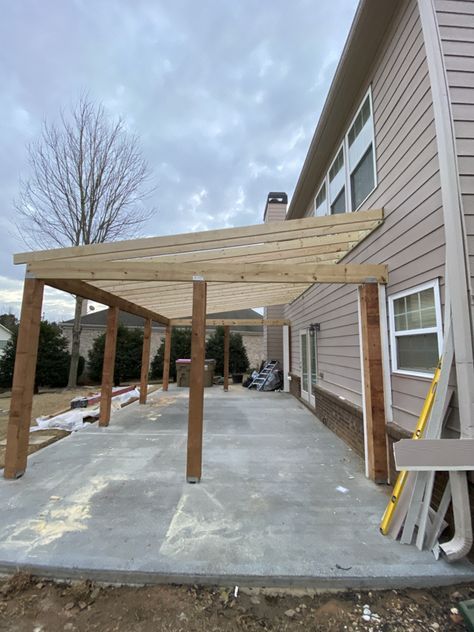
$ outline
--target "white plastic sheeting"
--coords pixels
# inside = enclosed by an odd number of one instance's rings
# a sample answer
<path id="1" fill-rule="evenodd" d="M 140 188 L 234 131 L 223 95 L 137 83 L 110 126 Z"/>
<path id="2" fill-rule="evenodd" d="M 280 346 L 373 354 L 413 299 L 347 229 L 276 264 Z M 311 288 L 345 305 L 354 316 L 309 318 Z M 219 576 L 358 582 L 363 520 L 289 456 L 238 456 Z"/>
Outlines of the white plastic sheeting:
<path id="1" fill-rule="evenodd" d="M 51 418 L 45 417 L 40 417 L 36 418 L 36 426 L 31 427 L 31 432 L 47 429 L 60 429 L 70 432 L 74 432 L 82 429 L 88 424 L 84 422 L 84 418 L 98 418 L 99 414 L 99 406 L 92 408 L 76 408 Z M 139 389 L 135 388 L 125 393 L 112 397 L 112 411 L 118 410 L 124 405 L 134 399 L 139 398 Z"/>

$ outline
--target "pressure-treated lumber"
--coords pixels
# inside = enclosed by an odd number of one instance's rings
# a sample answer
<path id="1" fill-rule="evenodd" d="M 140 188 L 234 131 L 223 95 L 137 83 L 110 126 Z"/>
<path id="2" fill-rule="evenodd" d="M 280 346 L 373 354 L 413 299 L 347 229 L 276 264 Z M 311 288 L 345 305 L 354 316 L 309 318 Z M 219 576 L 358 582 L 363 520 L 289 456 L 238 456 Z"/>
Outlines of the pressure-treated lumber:
<path id="1" fill-rule="evenodd" d="M 290 324 L 290 320 L 286 319 L 225 319 L 226 318 L 218 319 L 208 318 L 206 321 L 206 326 L 262 326 L 281 326 Z M 192 326 L 192 319 L 184 319 L 171 319 L 169 323 L 173 326 Z"/>
<path id="2" fill-rule="evenodd" d="M 230 344 L 230 328 L 227 324 L 224 327 L 224 372 L 223 370 L 224 376 L 224 383 L 223 387 L 226 392 L 228 391 L 229 383 L 229 366 Z"/>
<path id="3" fill-rule="evenodd" d="M 204 408 L 204 380 L 205 346 L 206 298 L 206 282 L 196 281 L 193 285 L 193 296 L 191 361 L 189 399 L 187 459 L 187 468 L 186 477 L 188 482 L 200 482 L 202 473 L 203 412 Z"/>
<path id="4" fill-rule="evenodd" d="M 152 319 L 147 319 L 145 322 L 144 329 L 142 353 L 140 388 L 140 393 L 139 404 L 146 404 L 148 387 L 148 378 L 150 362 L 150 349 L 151 345 L 152 323 Z"/>
<path id="5" fill-rule="evenodd" d="M 251 243 L 252 238 L 259 242 L 276 241 L 303 236 L 301 232 L 308 231 L 307 236 L 314 235 L 319 228 L 322 235 L 331 234 L 331 230 L 339 226 L 347 227 L 348 231 L 357 230 L 357 226 L 371 221 L 375 229 L 383 220 L 383 210 L 370 210 L 354 213 L 308 218 L 235 228 L 181 234 L 163 237 L 157 237 L 83 246 L 15 254 L 14 259 L 15 264 L 27 263 L 35 261 L 75 259 L 86 257 L 91 258 L 122 259 L 140 256 L 147 257 L 166 253 L 168 247 L 168 252 L 176 253 L 178 247 L 187 247 L 188 251 L 198 250 L 199 246 L 204 250 L 214 247 L 245 245 Z"/>
<path id="6" fill-rule="evenodd" d="M 44 282 L 25 278 L 16 352 L 12 390 L 12 395 L 7 433 L 7 441 L 5 459 L 4 477 L 8 479 L 15 479 L 23 475 L 26 470 L 32 406 L 34 389 L 42 304 L 44 289 Z"/>
<path id="7" fill-rule="evenodd" d="M 172 328 L 170 324 L 166 326 L 165 335 L 164 357 L 163 360 L 163 370 L 162 387 L 163 391 L 168 391 L 169 383 L 170 366 L 171 348 L 171 338 Z"/>
<path id="8" fill-rule="evenodd" d="M 163 324 L 168 324 L 168 319 L 157 313 L 114 294 L 78 280 L 72 280 L 62 279 L 57 281 L 50 279 L 47 283 L 48 286 L 91 300 L 95 301 L 104 305 L 117 307 L 122 311 L 136 315 L 145 318 L 150 318 L 154 321 Z"/>
<path id="9" fill-rule="evenodd" d="M 177 265 L 160 262 L 140 261 L 118 262 L 104 262 L 99 264 L 92 262 L 75 262 L 63 261 L 60 268 L 55 264 L 41 262 L 29 264 L 27 268 L 28 274 L 44 279 L 110 280 L 157 281 L 179 282 L 200 280 L 210 282 L 239 283 L 243 282 L 260 283 L 358 283 L 372 282 L 386 283 L 388 277 L 387 266 L 376 264 L 302 264 L 298 265 L 280 264 L 218 264 L 202 263 Z"/>
<path id="10" fill-rule="evenodd" d="M 107 324 L 105 345 L 103 362 L 102 381 L 100 405 L 99 426 L 108 426 L 110 420 L 111 408 L 112 390 L 114 379 L 114 372 L 116 349 L 117 335 L 119 312 L 118 307 L 109 307 L 107 317 Z"/>
<path id="11" fill-rule="evenodd" d="M 441 471 L 474 470 L 474 440 L 466 439 L 438 439 L 413 441 L 409 439 L 402 439 L 394 445 L 394 455 L 397 470 L 420 471 Z"/>
<path id="12" fill-rule="evenodd" d="M 384 388 L 380 325 L 378 284 L 372 283 L 359 287 L 361 327 L 363 356 L 364 380 L 365 425 L 367 434 L 368 466 L 369 477 L 376 482 L 386 482 L 388 477 L 387 453 L 385 423 Z"/>

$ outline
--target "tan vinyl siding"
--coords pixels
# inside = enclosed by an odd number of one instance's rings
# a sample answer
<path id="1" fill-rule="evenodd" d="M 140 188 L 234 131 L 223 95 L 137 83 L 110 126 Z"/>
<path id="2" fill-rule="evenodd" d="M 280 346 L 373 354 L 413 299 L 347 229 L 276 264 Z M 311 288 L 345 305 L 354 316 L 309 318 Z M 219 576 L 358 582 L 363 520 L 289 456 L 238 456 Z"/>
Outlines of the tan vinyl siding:
<path id="1" fill-rule="evenodd" d="M 450 93 L 455 130 L 458 158 L 458 165 L 467 236 L 468 252 L 471 264 L 471 280 L 474 275 L 473 259 L 474 251 L 474 3 L 451 0 L 437 0 L 435 4 L 442 43 Z"/>
<path id="2" fill-rule="evenodd" d="M 282 326 L 276 327 L 264 327 L 264 360 L 278 360 L 283 367 L 283 335 Z M 264 309 L 264 317 L 270 319 L 279 319 L 284 318 L 284 305 L 275 305 Z"/>
<path id="3" fill-rule="evenodd" d="M 365 85 L 361 86 L 360 100 L 371 83 L 373 99 L 378 186 L 364 203 L 363 208 L 385 208 L 385 224 L 346 258 L 347 262 L 388 263 L 390 276 L 386 294 L 392 294 L 440 277 L 442 282 L 444 263 L 444 234 L 435 132 L 429 80 L 419 15 L 415 0 L 403 3 L 392 25 Z M 286 309 L 286 314 L 292 321 L 292 371 L 300 373 L 300 359 L 298 330 L 318 321 L 322 327 L 318 335 L 318 366 L 320 386 L 358 405 L 362 405 L 357 290 L 354 286 L 316 285 Z M 395 421 L 409 429 L 414 427 L 429 383 L 427 379 L 392 375 L 393 416 Z M 334 150 L 339 147 L 341 140 L 334 138 Z"/>

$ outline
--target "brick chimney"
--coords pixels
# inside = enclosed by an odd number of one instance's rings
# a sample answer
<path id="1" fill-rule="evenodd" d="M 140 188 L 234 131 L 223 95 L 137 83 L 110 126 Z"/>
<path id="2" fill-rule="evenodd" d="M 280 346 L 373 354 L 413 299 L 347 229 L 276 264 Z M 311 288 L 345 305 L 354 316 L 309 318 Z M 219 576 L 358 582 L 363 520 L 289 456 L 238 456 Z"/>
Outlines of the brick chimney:
<path id="1" fill-rule="evenodd" d="M 283 192 L 270 192 L 268 195 L 263 219 L 264 223 L 267 223 L 275 221 L 284 221 L 286 216 L 287 206 L 287 194 Z"/>
<path id="2" fill-rule="evenodd" d="M 264 327 L 264 352 L 265 360 L 278 360 L 283 369 L 283 345 L 282 326 L 278 327 Z M 284 221 L 286 217 L 288 199 L 286 193 L 282 192 L 271 192 L 268 194 L 263 219 L 265 223 Z M 284 305 L 267 306 L 264 310 L 264 318 L 273 319 L 282 319 L 285 317 L 284 312 Z"/>

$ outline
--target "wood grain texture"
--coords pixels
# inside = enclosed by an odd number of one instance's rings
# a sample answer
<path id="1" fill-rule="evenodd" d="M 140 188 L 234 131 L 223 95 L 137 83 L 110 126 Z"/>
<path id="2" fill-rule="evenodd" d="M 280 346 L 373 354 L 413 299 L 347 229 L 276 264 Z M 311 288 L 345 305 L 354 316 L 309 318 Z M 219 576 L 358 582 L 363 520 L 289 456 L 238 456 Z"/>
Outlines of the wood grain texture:
<path id="1" fill-rule="evenodd" d="M 7 432 L 7 440 L 5 460 L 4 477 L 8 479 L 14 479 L 22 476 L 26 468 L 35 378 L 42 305 L 44 289 L 44 282 L 25 278 L 17 344 L 12 389 L 12 395 L 9 420 Z"/>
<path id="2" fill-rule="evenodd" d="M 308 236 L 321 235 L 330 235 L 333 229 L 335 234 L 339 233 L 338 226 L 347 232 L 359 230 L 359 226 L 371 221 L 373 229 L 383 221 L 383 210 L 373 209 L 366 211 L 361 211 L 356 214 L 344 214 L 300 219 L 289 222 L 285 221 L 234 228 L 220 229 L 167 236 L 138 239 L 75 247 L 54 249 L 16 254 L 14 258 L 14 264 L 29 263 L 35 261 L 43 261 L 91 258 L 107 260 L 146 257 L 179 252 L 180 246 L 184 252 L 242 245 L 272 241 L 280 241 Z"/>
<path id="3" fill-rule="evenodd" d="M 367 439 L 369 477 L 376 482 L 386 482 L 388 477 L 387 449 L 386 440 L 383 372 L 382 359 L 378 288 L 377 284 L 365 284 L 359 288 L 362 341 L 364 374 L 365 416 Z"/>
<path id="4" fill-rule="evenodd" d="M 165 332 L 165 342 L 163 364 L 163 370 L 162 387 L 163 391 L 168 391 L 169 385 L 170 364 L 171 350 L 171 337 L 172 329 L 171 325 L 167 325 Z"/>
<path id="5" fill-rule="evenodd" d="M 244 282 L 259 283 L 363 283 L 369 279 L 386 284 L 388 277 L 387 266 L 377 264 L 298 264 L 238 263 L 231 264 L 217 263 L 174 264 L 159 262 L 106 262 L 99 264 L 92 262 L 65 262 L 59 267 L 55 264 L 41 262 L 28 264 L 28 274 L 43 279 L 60 279 L 90 281 L 112 280 L 117 281 L 146 281 L 191 282 L 195 280 L 203 280 L 207 282 L 240 283 Z"/>
<path id="6" fill-rule="evenodd" d="M 144 329 L 142 353 L 140 388 L 140 393 L 139 404 L 146 404 L 148 387 L 148 380 L 150 360 L 151 335 L 152 331 L 152 320 L 148 318 L 145 322 Z"/>
<path id="7" fill-rule="evenodd" d="M 186 475 L 188 482 L 197 482 L 201 479 L 202 471 L 203 414 L 204 410 L 204 380 L 205 346 L 206 298 L 206 282 L 196 281 L 193 285 L 192 341 L 189 398 L 188 427 L 187 462 L 187 468 Z"/>
<path id="8" fill-rule="evenodd" d="M 224 391 L 228 391 L 229 383 L 229 366 L 230 344 L 230 328 L 227 324 L 224 327 L 224 386 L 223 384 Z"/>
<path id="9" fill-rule="evenodd" d="M 118 307 L 109 307 L 107 315 L 107 325 L 103 364 L 99 422 L 99 426 L 108 426 L 110 419 L 111 409 L 112 389 L 114 381 L 114 372 L 116 349 L 117 335 L 119 312 Z"/>

